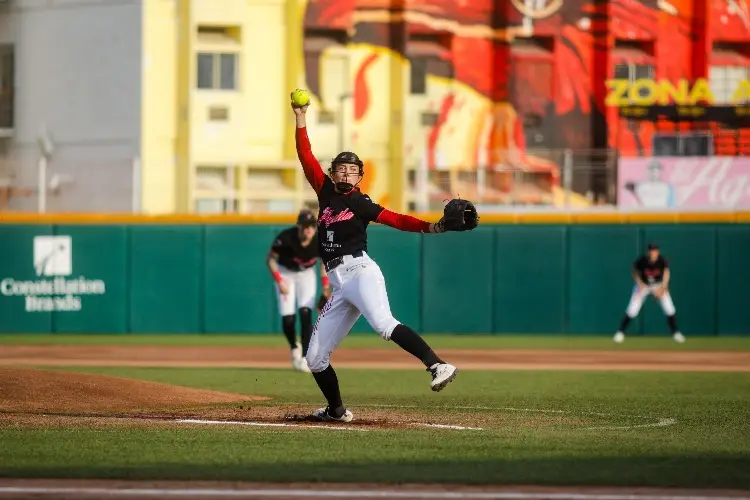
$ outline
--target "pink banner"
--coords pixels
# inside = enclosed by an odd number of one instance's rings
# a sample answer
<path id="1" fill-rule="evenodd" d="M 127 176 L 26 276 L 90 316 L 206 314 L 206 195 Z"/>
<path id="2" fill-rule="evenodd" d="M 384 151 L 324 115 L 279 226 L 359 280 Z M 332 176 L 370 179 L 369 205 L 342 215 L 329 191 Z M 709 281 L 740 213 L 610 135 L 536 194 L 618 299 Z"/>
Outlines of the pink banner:
<path id="1" fill-rule="evenodd" d="M 687 208 L 691 209 L 722 208 L 750 208 L 750 158 L 740 157 L 652 157 L 650 158 L 621 158 L 618 164 L 618 206 L 628 208 Z"/>

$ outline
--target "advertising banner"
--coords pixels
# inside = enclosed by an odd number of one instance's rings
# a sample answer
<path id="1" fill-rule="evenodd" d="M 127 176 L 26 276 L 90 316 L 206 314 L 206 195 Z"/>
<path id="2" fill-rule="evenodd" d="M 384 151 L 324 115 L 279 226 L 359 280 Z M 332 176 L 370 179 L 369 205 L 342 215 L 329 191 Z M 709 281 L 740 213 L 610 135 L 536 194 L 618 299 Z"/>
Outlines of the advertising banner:
<path id="1" fill-rule="evenodd" d="M 750 158 L 742 157 L 650 157 L 648 158 L 621 158 L 618 163 L 618 206 L 622 208 L 677 209 L 750 209 Z"/>
<path id="2" fill-rule="evenodd" d="M 121 333 L 127 329 L 127 289 L 126 270 L 127 235 L 125 226 L 41 226 L 16 226 L 0 226 L 0 332 L 22 333 L 27 332 L 78 332 Z"/>

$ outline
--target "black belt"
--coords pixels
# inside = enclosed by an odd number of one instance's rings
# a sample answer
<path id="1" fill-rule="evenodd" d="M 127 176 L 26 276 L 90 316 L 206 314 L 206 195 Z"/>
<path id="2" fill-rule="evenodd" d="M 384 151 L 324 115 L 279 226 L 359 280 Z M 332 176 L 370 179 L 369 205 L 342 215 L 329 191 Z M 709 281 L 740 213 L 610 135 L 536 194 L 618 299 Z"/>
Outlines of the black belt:
<path id="1" fill-rule="evenodd" d="M 340 256 L 325 262 L 325 267 L 327 273 L 331 271 L 343 263 L 345 256 Z M 355 258 L 361 257 L 365 254 L 361 250 L 359 251 L 355 251 L 350 255 Z"/>

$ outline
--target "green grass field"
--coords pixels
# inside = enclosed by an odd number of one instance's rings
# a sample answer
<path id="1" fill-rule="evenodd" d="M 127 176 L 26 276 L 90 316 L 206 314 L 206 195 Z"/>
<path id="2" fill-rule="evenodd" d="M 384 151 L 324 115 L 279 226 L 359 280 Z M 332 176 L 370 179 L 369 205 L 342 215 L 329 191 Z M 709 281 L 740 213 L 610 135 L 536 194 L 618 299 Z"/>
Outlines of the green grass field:
<path id="1" fill-rule="evenodd" d="M 522 349 L 584 349 L 653 350 L 675 350 L 676 344 L 669 336 L 628 336 L 625 343 L 615 346 L 610 335 L 575 336 L 571 335 L 455 335 L 427 334 L 423 336 L 434 348 L 503 349 L 513 348 Z M 281 347 L 285 344 L 281 333 L 270 335 L 225 335 L 203 334 L 187 335 L 171 334 L 153 335 L 131 334 L 91 335 L 53 334 L 0 334 L 0 345 L 137 345 L 160 346 L 238 346 Z M 679 346 L 679 350 L 700 351 L 750 351 L 750 337 L 725 337 L 703 336 L 699 337 L 688 337 L 688 343 Z M 386 343 L 375 334 L 360 333 L 347 336 L 342 343 L 341 347 L 365 347 L 370 348 L 385 347 Z"/>
<path id="2" fill-rule="evenodd" d="M 485 429 L 480 431 L 413 428 L 353 432 L 303 428 L 217 427 L 129 428 L 18 428 L 0 425 L 0 477 L 34 477 L 164 479 L 223 479 L 261 481 L 401 482 L 712 487 L 750 489 L 750 373 L 721 373 L 538 371 L 465 371 L 441 394 L 429 391 L 429 376 L 416 365 L 414 370 L 338 370 L 345 402 L 355 414 L 395 411 L 426 421 L 437 416 Z M 273 400 L 254 405 L 301 405 L 312 410 L 323 402 L 312 377 L 286 370 L 194 368 L 68 368 L 64 370 L 104 374 L 235 393 L 268 396 Z M 207 336 L 39 336 L 0 336 L 0 344 L 283 345 L 280 337 Z M 548 337 L 433 336 L 429 339 L 438 347 L 492 348 L 496 347 L 614 349 L 609 337 L 562 338 Z M 682 347 L 669 340 L 632 338 L 622 348 L 645 349 L 750 350 L 748 338 L 691 339 Z M 343 343 L 348 347 L 381 345 L 376 337 L 352 336 Z M 242 408 L 250 417 L 253 406 Z"/>

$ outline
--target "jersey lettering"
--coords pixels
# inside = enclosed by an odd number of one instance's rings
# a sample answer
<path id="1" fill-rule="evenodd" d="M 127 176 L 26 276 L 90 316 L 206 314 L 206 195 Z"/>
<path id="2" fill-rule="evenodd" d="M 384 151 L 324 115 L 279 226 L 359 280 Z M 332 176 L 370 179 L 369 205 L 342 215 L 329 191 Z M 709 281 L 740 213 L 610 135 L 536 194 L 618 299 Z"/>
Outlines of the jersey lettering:
<path id="1" fill-rule="evenodd" d="M 335 187 L 330 178 L 326 177 L 318 194 L 319 207 L 318 222 L 320 232 L 326 231 L 318 240 L 323 261 L 327 262 L 336 257 L 353 254 L 358 251 L 367 251 L 367 227 L 369 223 L 376 220 L 384 208 L 373 202 L 368 196 L 356 189 L 349 193 L 344 194 L 335 192 Z M 329 228 L 335 224 L 335 234 Z"/>
<path id="2" fill-rule="evenodd" d="M 667 260 L 662 256 L 660 256 L 652 263 L 647 256 L 642 256 L 634 262 L 634 267 L 643 282 L 650 285 L 652 284 L 659 283 L 663 280 L 664 271 L 669 267 Z"/>
<path id="3" fill-rule="evenodd" d="M 323 212 L 319 218 L 318 225 L 323 224 L 327 227 L 335 223 L 351 220 L 355 215 L 351 210 L 347 208 L 338 214 L 334 215 L 334 210 L 328 206 Z"/>

